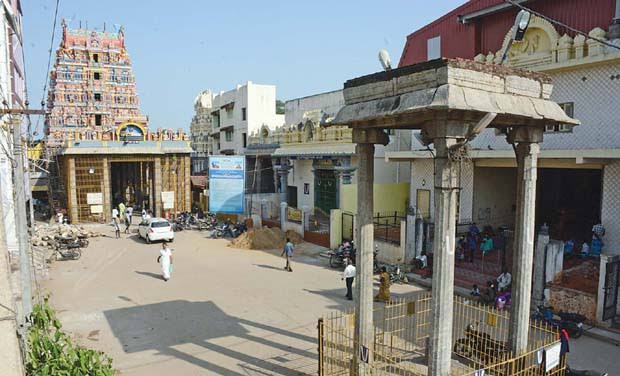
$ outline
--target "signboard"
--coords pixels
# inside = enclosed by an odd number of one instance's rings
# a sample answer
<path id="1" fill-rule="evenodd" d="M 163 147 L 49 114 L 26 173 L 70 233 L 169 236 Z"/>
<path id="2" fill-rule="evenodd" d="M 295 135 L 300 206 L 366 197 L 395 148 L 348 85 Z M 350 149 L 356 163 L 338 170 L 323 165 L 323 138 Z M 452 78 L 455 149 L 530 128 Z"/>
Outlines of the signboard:
<path id="1" fill-rule="evenodd" d="M 287 209 L 287 218 L 289 221 L 300 222 L 302 221 L 302 211 L 298 209 L 289 207 Z"/>
<path id="2" fill-rule="evenodd" d="M 91 205 L 90 208 L 91 214 L 99 214 L 103 213 L 103 205 Z"/>
<path id="3" fill-rule="evenodd" d="M 118 129 L 118 135 L 120 140 L 126 142 L 132 142 L 132 143 L 144 140 L 144 131 L 142 127 L 137 124 L 130 123 L 126 123 L 120 125 Z"/>
<path id="4" fill-rule="evenodd" d="M 368 364 L 369 362 L 369 349 L 366 347 L 362 345 L 360 345 L 360 360 L 363 362 Z"/>
<path id="5" fill-rule="evenodd" d="M 212 212 L 239 214 L 244 212 L 245 161 L 245 156 L 209 156 L 209 211 Z"/>
<path id="6" fill-rule="evenodd" d="M 555 344 L 545 348 L 545 371 L 548 372 L 559 365 L 560 361 L 561 344 L 559 342 Z"/>
<path id="7" fill-rule="evenodd" d="M 102 205 L 103 203 L 103 194 L 101 193 L 87 193 L 87 204 L 90 205 Z"/>
<path id="8" fill-rule="evenodd" d="M 163 191 L 165 192 L 161 192 L 163 207 L 163 209 L 173 209 L 174 207 L 175 193 L 174 191 Z"/>

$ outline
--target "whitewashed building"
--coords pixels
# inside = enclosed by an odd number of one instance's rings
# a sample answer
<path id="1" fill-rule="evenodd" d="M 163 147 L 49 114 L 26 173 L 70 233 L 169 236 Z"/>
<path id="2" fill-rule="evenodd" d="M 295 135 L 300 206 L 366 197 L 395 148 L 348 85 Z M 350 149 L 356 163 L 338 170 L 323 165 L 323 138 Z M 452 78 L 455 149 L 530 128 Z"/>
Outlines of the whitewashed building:
<path id="1" fill-rule="evenodd" d="M 243 85 L 239 85 L 233 90 L 218 93 L 213 96 L 212 107 L 211 148 L 212 154 L 243 155 L 247 144 L 248 134 L 259 131 L 264 127 L 272 130 L 284 124 L 284 115 L 276 115 L 276 85 L 256 84 L 249 81 Z"/>

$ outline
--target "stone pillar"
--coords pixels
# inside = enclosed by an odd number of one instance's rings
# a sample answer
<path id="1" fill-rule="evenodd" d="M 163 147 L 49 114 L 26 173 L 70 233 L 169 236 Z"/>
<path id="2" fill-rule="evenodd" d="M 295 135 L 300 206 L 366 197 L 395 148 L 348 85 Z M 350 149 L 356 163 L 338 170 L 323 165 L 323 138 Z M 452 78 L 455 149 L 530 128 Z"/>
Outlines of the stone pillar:
<path id="1" fill-rule="evenodd" d="M 301 225 L 302 237 L 304 234 L 302 233 L 310 229 L 310 209 L 311 208 L 306 205 L 305 205 L 301 207 Z"/>
<path id="2" fill-rule="evenodd" d="M 103 217 L 106 222 L 111 222 L 112 200 L 111 186 L 110 163 L 107 157 L 102 157 L 103 185 L 103 193 L 102 191 L 103 199 Z"/>
<path id="3" fill-rule="evenodd" d="M 69 157 L 67 161 L 68 180 L 69 186 L 68 185 L 69 199 L 70 212 L 68 213 L 72 224 L 73 223 L 79 223 L 78 212 L 77 193 L 76 184 L 75 157 Z"/>
<path id="4" fill-rule="evenodd" d="M 517 210 L 515 226 L 515 238 L 513 250 L 512 291 L 512 298 L 509 328 L 509 342 L 512 350 L 518 355 L 524 353 L 527 349 L 530 313 L 531 301 L 532 273 L 534 246 L 534 232 L 537 170 L 537 159 L 539 151 L 538 143 L 542 141 L 543 135 L 543 130 L 539 128 L 527 127 L 515 127 L 508 137 L 508 141 L 516 145 L 517 173 Z"/>
<path id="5" fill-rule="evenodd" d="M 285 232 L 286 232 L 287 212 L 288 204 L 285 202 L 281 202 L 280 205 L 280 214 L 281 230 Z"/>
<path id="6" fill-rule="evenodd" d="M 155 196 L 152 201 L 154 202 L 153 209 L 153 216 L 163 216 L 162 207 L 162 198 L 161 196 L 163 180 L 162 179 L 162 164 L 161 157 L 156 157 L 154 162 L 153 181 L 154 188 L 153 191 L 153 195 Z"/>
<path id="7" fill-rule="evenodd" d="M 454 287 L 454 259 L 456 220 L 456 191 L 458 187 L 458 164 L 451 161 L 448 157 L 449 149 L 457 144 L 457 138 L 449 138 L 445 137 L 434 138 L 434 144 L 436 152 L 435 163 L 435 199 L 434 203 L 435 211 L 435 222 L 433 254 L 432 309 L 432 330 L 429 353 L 429 375 L 435 375 L 442 376 L 450 374 L 452 342 Z"/>
<path id="8" fill-rule="evenodd" d="M 416 257 L 416 217 L 415 196 L 414 173 L 414 161 L 409 162 L 410 168 L 410 187 L 408 207 L 407 213 L 406 230 L 405 256 L 404 263 L 407 264 Z"/>
<path id="9" fill-rule="evenodd" d="M 374 144 L 368 143 L 357 144 L 357 152 L 359 157 L 358 174 L 358 200 L 357 223 L 360 233 L 358 248 L 356 285 L 359 292 L 356 309 L 356 327 L 355 336 L 359 345 L 358 349 L 354 349 L 354 354 L 360 357 L 362 350 L 366 349 L 368 353 L 367 363 L 359 360 L 358 367 L 358 375 L 370 375 L 373 361 L 373 345 L 374 341 L 373 316 L 373 253 L 374 241 L 373 208 L 374 158 Z"/>
<path id="10" fill-rule="evenodd" d="M 184 187 L 184 192 L 185 198 L 184 202 L 186 211 L 192 211 L 192 203 L 191 180 L 191 163 L 190 156 L 188 155 L 184 157 L 184 166 L 185 168 L 183 180 L 181 186 Z"/>
<path id="11" fill-rule="evenodd" d="M 354 218 L 354 224 L 357 229 L 354 233 L 357 241 L 357 271 L 355 293 L 356 308 L 355 315 L 355 326 L 354 341 L 355 345 L 352 371 L 358 370 L 357 376 L 373 374 L 374 344 L 373 305 L 373 278 L 374 234 L 373 218 L 374 202 L 373 192 L 374 182 L 374 156 L 375 144 L 385 145 L 390 142 L 388 135 L 380 129 L 374 128 L 370 129 L 353 129 L 352 142 L 357 144 L 358 165 L 357 188 L 357 214 Z"/>
<path id="12" fill-rule="evenodd" d="M 291 167 L 286 160 L 282 160 L 281 164 L 277 168 L 277 172 L 280 177 L 280 199 L 282 203 L 288 203 L 288 174 Z"/>
<path id="13" fill-rule="evenodd" d="M 416 218 L 415 225 L 415 238 L 416 236 L 415 244 L 415 257 L 420 256 L 423 250 L 424 244 L 424 220 L 421 218 Z"/>
<path id="14" fill-rule="evenodd" d="M 547 245 L 549 241 L 548 227 L 544 226 L 538 232 L 535 250 L 534 270 L 532 303 L 537 306 L 544 303 L 544 292 L 546 284 L 545 276 Z"/>

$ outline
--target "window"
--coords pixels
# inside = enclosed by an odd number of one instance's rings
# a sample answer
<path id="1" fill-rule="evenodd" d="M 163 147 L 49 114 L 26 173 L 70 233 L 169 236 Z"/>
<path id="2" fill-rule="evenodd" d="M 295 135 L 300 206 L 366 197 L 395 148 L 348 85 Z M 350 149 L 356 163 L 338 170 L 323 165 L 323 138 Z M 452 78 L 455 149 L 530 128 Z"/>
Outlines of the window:
<path id="1" fill-rule="evenodd" d="M 219 111 L 218 114 L 214 115 L 213 118 L 213 123 L 215 128 L 219 128 L 220 126 L 220 122 Z"/>
<path id="2" fill-rule="evenodd" d="M 97 54 L 93 54 L 93 61 L 97 63 L 99 62 L 99 55 Z"/>
<path id="3" fill-rule="evenodd" d="M 247 145 L 247 134 L 245 133 L 242 134 L 243 140 L 243 147 L 245 148 Z"/>
<path id="4" fill-rule="evenodd" d="M 561 123 L 563 124 L 549 125 L 545 126 L 545 133 L 563 133 L 572 132 L 572 124 Z M 559 103 L 559 106 L 563 109 L 567 116 L 574 118 L 574 102 L 567 102 L 565 103 Z"/>
<path id="5" fill-rule="evenodd" d="M 95 116 L 95 125 L 97 126 L 101 126 L 102 124 L 102 115 L 98 114 L 96 115 Z"/>
<path id="6" fill-rule="evenodd" d="M 94 100 L 98 102 L 102 100 L 102 96 L 101 93 L 94 93 Z"/>
<path id="7" fill-rule="evenodd" d="M 233 137 L 233 131 L 226 131 L 225 134 L 225 139 L 227 142 L 231 142 Z"/>
<path id="8" fill-rule="evenodd" d="M 101 77 L 100 72 L 94 72 L 94 76 L 93 74 L 94 80 L 100 80 Z"/>
<path id="9" fill-rule="evenodd" d="M 247 111 L 246 107 L 243 107 L 242 110 L 242 120 L 245 121 L 247 120 Z"/>
<path id="10" fill-rule="evenodd" d="M 441 41 L 440 36 L 438 36 L 433 38 L 429 38 L 427 41 L 427 60 L 431 60 L 436 59 L 441 57 Z"/>

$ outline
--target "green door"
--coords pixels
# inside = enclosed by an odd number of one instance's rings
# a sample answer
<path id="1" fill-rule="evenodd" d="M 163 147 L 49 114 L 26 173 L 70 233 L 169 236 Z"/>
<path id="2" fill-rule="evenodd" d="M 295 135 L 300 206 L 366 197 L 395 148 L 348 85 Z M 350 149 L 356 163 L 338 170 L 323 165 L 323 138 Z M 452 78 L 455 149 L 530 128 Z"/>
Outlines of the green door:
<path id="1" fill-rule="evenodd" d="M 315 190 L 314 203 L 315 207 L 321 210 L 324 214 L 329 215 L 331 209 L 336 209 L 337 207 L 338 180 L 335 174 L 334 170 L 315 170 L 315 182 L 314 186 Z"/>

